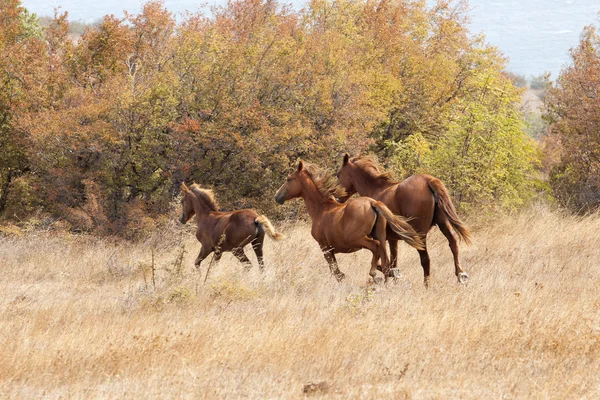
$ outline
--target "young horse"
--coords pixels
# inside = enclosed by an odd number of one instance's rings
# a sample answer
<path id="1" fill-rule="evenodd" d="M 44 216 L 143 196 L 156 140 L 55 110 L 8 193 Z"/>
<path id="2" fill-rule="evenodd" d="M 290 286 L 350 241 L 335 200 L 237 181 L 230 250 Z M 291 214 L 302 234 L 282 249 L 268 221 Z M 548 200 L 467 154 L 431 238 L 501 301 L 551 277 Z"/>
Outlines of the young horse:
<path id="1" fill-rule="evenodd" d="M 371 251 L 373 255 L 371 268 L 369 273 L 375 281 L 378 259 L 382 260 L 384 276 L 388 277 L 387 269 L 389 265 L 385 244 L 386 238 L 386 229 L 388 224 L 398 237 L 402 237 L 406 242 L 417 248 L 423 248 L 419 236 L 402 217 L 394 216 L 391 212 L 383 203 L 364 197 L 353 199 L 343 204 L 336 201 L 333 196 L 345 195 L 327 173 L 313 165 L 305 164 L 300 160 L 297 170 L 290 175 L 275 195 L 276 202 L 282 204 L 287 200 L 299 197 L 303 198 L 312 221 L 312 235 L 319 244 L 328 263 L 331 271 L 340 282 L 345 276 L 338 268 L 335 253 L 350 253 L 365 248 Z"/>
<path id="2" fill-rule="evenodd" d="M 381 172 L 373 157 L 355 157 L 351 159 L 345 153 L 342 166 L 337 173 L 338 183 L 347 191 L 347 197 L 340 199 L 343 201 L 353 194 L 358 192 L 362 196 L 367 196 L 380 201 L 387 205 L 394 214 L 409 218 L 409 223 L 420 234 L 425 247 L 418 250 L 424 274 L 424 283 L 428 287 L 430 276 L 430 261 L 426 246 L 426 237 L 432 226 L 436 224 L 447 239 L 454 258 L 455 272 L 459 282 L 465 284 L 468 280 L 468 274 L 462 270 L 459 259 L 459 253 L 456 236 L 470 244 L 470 233 L 458 216 L 450 198 L 448 191 L 440 180 L 430 175 L 414 175 L 401 182 L 394 182 L 389 172 Z M 388 237 L 393 267 L 397 267 L 397 241 L 401 238 L 388 229 Z"/>
<path id="3" fill-rule="evenodd" d="M 262 250 L 265 233 L 272 239 L 279 240 L 285 238 L 282 234 L 276 231 L 265 215 L 259 215 L 254 209 L 246 209 L 220 213 L 212 191 L 193 184 L 189 189 L 183 182 L 181 186 L 182 194 L 182 211 L 179 221 L 184 225 L 192 216 L 196 215 L 197 230 L 196 237 L 201 244 L 201 250 L 195 261 L 195 266 L 199 269 L 202 261 L 214 251 L 214 258 L 217 262 L 221 257 L 223 252 L 230 251 L 248 268 L 252 267 L 250 261 L 245 254 L 243 248 L 247 244 L 251 243 L 259 263 L 260 270 L 264 269 L 263 254 Z"/>

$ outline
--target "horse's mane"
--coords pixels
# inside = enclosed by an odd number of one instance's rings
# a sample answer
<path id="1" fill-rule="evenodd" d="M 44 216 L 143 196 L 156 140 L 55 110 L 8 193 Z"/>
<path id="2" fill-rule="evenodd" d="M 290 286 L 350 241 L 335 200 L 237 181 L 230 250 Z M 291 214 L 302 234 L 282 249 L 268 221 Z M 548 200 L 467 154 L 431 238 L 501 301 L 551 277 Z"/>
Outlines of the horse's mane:
<path id="1" fill-rule="evenodd" d="M 377 180 L 385 182 L 394 182 L 393 174 L 389 171 L 382 171 L 375 156 L 358 156 L 351 159 L 351 163 L 352 162 L 358 165 L 361 169 L 369 178 L 373 180 Z"/>
<path id="2" fill-rule="evenodd" d="M 199 184 L 195 183 L 190 186 L 190 189 L 196 196 L 200 201 L 204 202 L 207 207 L 212 211 L 218 211 L 219 207 L 215 199 L 213 190 L 202 188 Z"/>
<path id="3" fill-rule="evenodd" d="M 336 181 L 328 170 L 319 167 L 313 164 L 304 163 L 304 168 L 311 178 L 317 189 L 324 197 L 328 197 L 332 196 L 338 198 L 346 196 L 346 192 L 344 188 L 338 185 Z"/>

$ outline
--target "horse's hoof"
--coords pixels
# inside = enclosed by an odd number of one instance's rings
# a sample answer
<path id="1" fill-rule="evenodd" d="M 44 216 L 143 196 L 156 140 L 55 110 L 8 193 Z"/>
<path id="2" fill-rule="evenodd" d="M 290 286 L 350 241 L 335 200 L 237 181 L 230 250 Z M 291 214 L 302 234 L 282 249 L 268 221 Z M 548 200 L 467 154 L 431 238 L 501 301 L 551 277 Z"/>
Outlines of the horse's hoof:
<path id="1" fill-rule="evenodd" d="M 425 277 L 424 281 L 424 285 L 427 290 L 429 288 L 429 284 L 430 280 L 429 277 Z"/>
<path id="2" fill-rule="evenodd" d="M 380 276 L 377 276 L 373 278 L 374 283 L 378 285 L 382 285 L 384 282 L 384 278 Z"/>
<path id="3" fill-rule="evenodd" d="M 399 268 L 391 268 L 389 271 L 389 275 L 387 276 L 394 278 L 399 278 L 401 277 L 401 273 Z"/>
<path id="4" fill-rule="evenodd" d="M 465 285 L 468 283 L 468 275 L 466 272 L 462 272 L 457 275 L 457 276 L 459 283 Z"/>
<path id="5" fill-rule="evenodd" d="M 345 278 L 345 274 L 340 272 L 341 273 L 335 274 L 335 276 L 338 282 L 340 282 L 344 280 Z"/>

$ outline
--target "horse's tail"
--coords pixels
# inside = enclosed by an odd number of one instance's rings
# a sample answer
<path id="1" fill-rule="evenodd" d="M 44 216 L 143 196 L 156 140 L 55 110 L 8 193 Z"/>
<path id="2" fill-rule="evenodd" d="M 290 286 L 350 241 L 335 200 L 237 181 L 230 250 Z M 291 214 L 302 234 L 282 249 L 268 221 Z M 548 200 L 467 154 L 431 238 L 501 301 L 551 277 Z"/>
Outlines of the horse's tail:
<path id="1" fill-rule="evenodd" d="M 422 240 L 420 236 L 407 221 L 407 219 L 401 216 L 394 215 L 388 207 L 384 203 L 377 201 L 373 201 L 372 206 L 380 216 L 386 219 L 388 224 L 394 232 L 400 236 L 405 242 L 419 250 L 423 250 L 425 248 Z"/>
<path id="2" fill-rule="evenodd" d="M 284 239 L 286 237 L 281 233 L 276 231 L 272 224 L 267 217 L 263 215 L 259 215 L 255 220 L 256 224 L 261 226 L 262 228 L 270 238 L 277 241 L 280 240 Z"/>
<path id="3" fill-rule="evenodd" d="M 433 193 L 436 199 L 436 205 L 446 216 L 450 224 L 461 240 L 462 240 L 467 244 L 471 244 L 471 237 L 470 232 L 464 223 L 460 219 L 451 200 L 447 189 L 440 179 L 434 178 L 428 181 L 428 186 Z"/>

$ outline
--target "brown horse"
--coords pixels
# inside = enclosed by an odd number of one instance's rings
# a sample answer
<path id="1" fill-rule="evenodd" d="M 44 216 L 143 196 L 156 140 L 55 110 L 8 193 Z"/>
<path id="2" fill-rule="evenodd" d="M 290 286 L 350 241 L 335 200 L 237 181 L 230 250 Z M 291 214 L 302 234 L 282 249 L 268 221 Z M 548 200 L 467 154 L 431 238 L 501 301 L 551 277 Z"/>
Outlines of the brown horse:
<path id="1" fill-rule="evenodd" d="M 297 170 L 290 175 L 275 195 L 276 202 L 282 204 L 287 200 L 299 197 L 303 198 L 312 221 L 312 235 L 319 245 L 329 265 L 331 271 L 340 282 L 345 276 L 338 268 L 335 253 L 349 253 L 364 249 L 370 250 L 373 255 L 370 274 L 375 281 L 378 259 L 382 260 L 384 275 L 387 279 L 389 264 L 385 246 L 386 236 L 386 229 L 388 225 L 395 234 L 416 248 L 423 248 L 419 235 L 414 230 L 402 217 L 396 216 L 382 203 L 366 197 L 353 199 L 343 204 L 336 201 L 334 196 L 340 196 L 345 194 L 335 183 L 331 176 L 316 166 L 299 161 Z"/>
<path id="2" fill-rule="evenodd" d="M 265 233 L 274 240 L 280 240 L 284 238 L 282 234 L 276 231 L 265 215 L 259 215 L 254 209 L 246 209 L 220 213 L 212 191 L 193 184 L 189 188 L 183 182 L 181 186 L 182 194 L 182 211 L 179 220 L 183 225 L 195 214 L 197 226 L 196 237 L 201 244 L 201 250 L 195 261 L 195 266 L 199 269 L 202 261 L 214 251 L 214 260 L 218 261 L 221 257 L 223 252 L 230 251 L 249 269 L 251 264 L 243 249 L 247 244 L 251 244 L 257 257 L 260 269 L 264 270 L 263 253 L 262 249 Z"/>
<path id="3" fill-rule="evenodd" d="M 362 196 L 367 196 L 380 201 L 387 205 L 394 214 L 409 218 L 409 223 L 420 234 L 425 247 L 418 250 L 424 274 L 424 283 L 428 287 L 430 276 L 430 261 L 426 246 L 426 237 L 432 226 L 437 225 L 447 239 L 454 258 L 455 272 L 459 282 L 465 284 L 468 280 L 468 274 L 461 268 L 457 240 L 457 236 L 468 244 L 471 240 L 469 231 L 459 218 L 444 184 L 438 179 L 429 175 L 414 175 L 401 182 L 397 182 L 392 179 L 391 173 L 381 171 L 373 157 L 355 157 L 350 159 L 349 154 L 344 154 L 343 163 L 337 174 L 339 184 L 346 190 L 347 194 L 341 201 L 345 201 L 351 195 L 358 192 Z M 389 229 L 387 237 L 390 245 L 391 258 L 394 269 L 397 265 L 397 241 L 402 238 Z"/>

